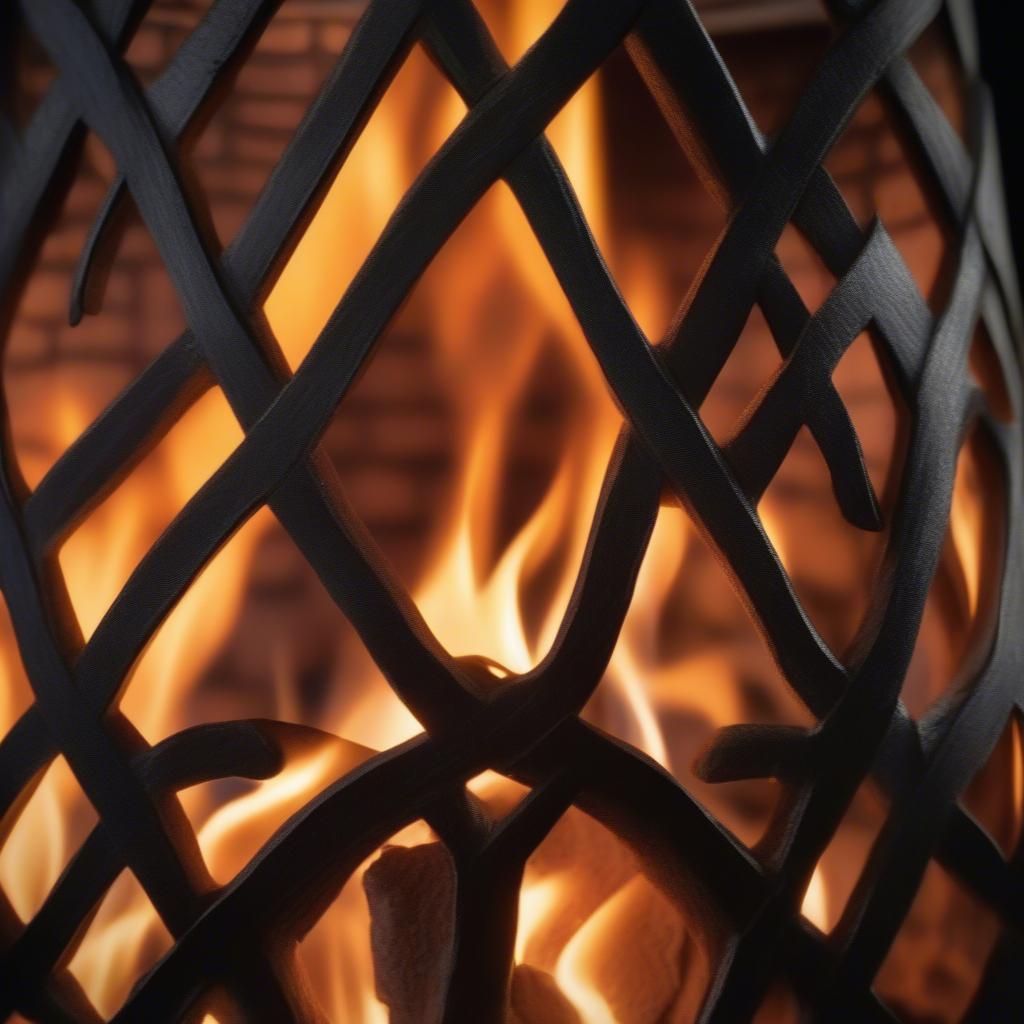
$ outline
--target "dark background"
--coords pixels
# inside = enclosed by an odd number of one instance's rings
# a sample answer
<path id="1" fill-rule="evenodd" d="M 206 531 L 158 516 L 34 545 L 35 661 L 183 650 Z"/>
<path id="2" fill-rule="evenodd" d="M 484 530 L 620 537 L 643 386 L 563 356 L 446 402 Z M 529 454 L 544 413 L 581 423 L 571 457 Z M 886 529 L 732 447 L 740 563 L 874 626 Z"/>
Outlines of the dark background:
<path id="1" fill-rule="evenodd" d="M 1022 85 L 1021 64 L 1024 59 L 1020 46 L 1019 24 L 1013 16 L 1020 13 L 1020 6 L 1010 0 L 976 0 L 975 6 L 977 14 L 982 67 L 984 75 L 992 90 L 996 109 L 1002 153 L 1005 189 L 1019 275 L 1024 254 L 1024 196 L 1021 191 L 1020 120 L 1018 109 Z"/>

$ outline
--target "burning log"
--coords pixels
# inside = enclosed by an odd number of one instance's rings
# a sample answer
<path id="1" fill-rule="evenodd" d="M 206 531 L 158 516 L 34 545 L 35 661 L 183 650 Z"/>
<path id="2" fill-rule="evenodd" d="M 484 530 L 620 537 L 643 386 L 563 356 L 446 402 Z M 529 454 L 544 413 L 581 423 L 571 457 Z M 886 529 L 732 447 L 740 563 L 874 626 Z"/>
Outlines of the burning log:
<path id="1" fill-rule="evenodd" d="M 447 979 L 451 964 L 455 879 L 451 857 L 441 842 L 410 847 L 387 846 L 364 875 L 364 886 L 371 914 L 371 937 L 376 991 L 379 999 L 388 1007 L 391 1024 L 430 1024 L 442 1018 Z"/>
<path id="2" fill-rule="evenodd" d="M 527 864 L 520 915 L 516 962 L 510 974 L 509 1013 L 513 1024 L 582 1024 L 579 1013 L 588 1004 L 581 991 L 601 1000 L 620 1024 L 640 1024 L 661 1018 L 670 1008 L 693 1004 L 693 992 L 702 990 L 706 971 L 688 940 L 679 913 L 636 869 L 634 861 L 621 842 L 586 815 L 574 809 L 564 814 Z M 366 871 L 363 882 L 371 914 L 371 936 L 377 996 L 388 1007 L 392 1024 L 428 1024 L 441 1019 L 451 958 L 456 877 L 452 859 L 441 842 L 408 847 L 388 846 Z M 544 892 L 546 906 L 537 911 L 531 893 Z M 567 991 L 576 994 L 576 1005 L 567 996 Z"/>

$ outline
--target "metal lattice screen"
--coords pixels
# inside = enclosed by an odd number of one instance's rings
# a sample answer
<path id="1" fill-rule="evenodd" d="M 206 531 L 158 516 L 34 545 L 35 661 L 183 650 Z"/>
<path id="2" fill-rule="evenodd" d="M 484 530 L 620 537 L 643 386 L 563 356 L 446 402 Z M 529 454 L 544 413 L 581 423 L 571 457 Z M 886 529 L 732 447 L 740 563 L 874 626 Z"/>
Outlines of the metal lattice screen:
<path id="1" fill-rule="evenodd" d="M 237 237 L 218 260 L 204 243 L 180 180 L 172 142 L 210 102 L 230 58 L 277 8 L 265 0 L 219 0 L 183 44 L 160 81 L 143 93 L 120 57 L 147 5 L 129 0 L 25 0 L 21 14 L 60 74 L 4 161 L 1 279 L 8 302 L 67 147 L 83 122 L 111 149 L 120 177 L 81 257 L 80 293 L 122 192 L 130 192 L 171 276 L 190 325 L 26 494 L 6 452 L 0 578 L 35 701 L 0 744 L 0 804 L 8 828 L 47 764 L 63 754 L 100 819 L 30 922 L 0 901 L 0 1011 L 48 1021 L 100 1019 L 64 964 L 81 928 L 123 867 L 133 872 L 175 940 L 172 948 L 135 989 L 115 1020 L 181 1020 L 201 1012 L 213 988 L 226 988 L 251 1020 L 318 1019 L 293 951 L 357 865 L 406 822 L 425 817 L 452 854 L 457 878 L 455 941 L 444 1009 L 447 1021 L 501 1020 L 511 963 L 518 886 L 525 860 L 568 806 L 577 805 L 627 841 L 648 875 L 679 907 L 715 966 L 701 1019 L 729 1022 L 750 1018 L 775 979 L 783 977 L 822 1020 L 891 1019 L 870 986 L 932 858 L 999 914 L 1007 927 L 970 1012 L 974 1020 L 1002 1019 L 1021 1004 L 1021 870 L 958 803 L 1020 699 L 1021 480 L 1019 310 L 1001 214 L 993 126 L 964 3 L 915 0 L 833 5 L 841 30 L 778 137 L 761 138 L 693 8 L 680 0 L 572 0 L 518 65 L 507 67 L 470 0 L 374 0 Z M 573 308 L 627 422 L 609 466 L 575 590 L 553 649 L 533 672 L 497 683 L 440 647 L 366 534 L 316 446 L 329 418 L 415 280 L 484 192 L 501 177 L 510 185 Z M 426 732 L 338 779 L 285 824 L 228 886 L 214 886 L 175 793 L 206 778 L 269 776 L 304 738 L 301 726 L 249 721 L 195 727 L 148 747 L 116 708 L 134 661 L 217 548 L 262 504 L 269 504 Z M 820 721 L 812 731 L 742 725 L 723 730 L 701 768 L 710 780 L 775 776 L 785 789 L 765 841 L 750 851 L 652 761 L 578 717 L 610 658 L 664 492 L 682 503 L 729 567 L 789 684 Z M 612 282 L 564 172 L 542 133 L 562 105 L 623 39 L 663 109 L 683 126 L 691 157 L 732 205 L 728 224 L 671 334 L 652 346 Z M 253 305 L 413 42 L 423 40 L 470 110 L 407 194 L 305 360 L 292 375 Z M 842 514 L 860 529 L 877 529 L 880 514 L 851 420 L 830 378 L 845 349 L 867 327 L 889 358 L 911 422 L 883 569 L 855 653 L 841 664 L 810 625 L 754 508 L 804 425 L 825 457 Z M 211 376 L 231 404 L 246 438 L 149 551 L 86 644 L 70 615 L 53 552 L 70 528 L 108 493 Z M 922 723 L 909 717 L 899 696 L 946 528 L 960 444 L 981 423 L 1005 473 L 1007 531 L 984 657 L 969 685 Z M 915 149 L 922 171 L 956 228 L 953 276 L 942 311 L 931 311 L 882 223 L 859 228 L 822 162 L 868 91 L 877 87 Z M 801 894 L 859 784 L 871 775 L 891 798 L 890 814 L 837 928 L 826 938 L 800 915 Z M 764 311 L 785 364 L 733 440 L 719 447 L 697 414 L 755 303 Z M 935 17 L 949 18 L 968 82 L 969 143 L 961 142 L 904 54 Z M 773 251 L 792 221 L 839 281 L 826 302 L 811 315 Z M 998 417 L 967 371 L 968 346 L 980 320 L 1002 364 L 1014 417 Z M 528 784 L 532 793 L 501 822 L 489 821 L 463 784 L 488 767 Z"/>

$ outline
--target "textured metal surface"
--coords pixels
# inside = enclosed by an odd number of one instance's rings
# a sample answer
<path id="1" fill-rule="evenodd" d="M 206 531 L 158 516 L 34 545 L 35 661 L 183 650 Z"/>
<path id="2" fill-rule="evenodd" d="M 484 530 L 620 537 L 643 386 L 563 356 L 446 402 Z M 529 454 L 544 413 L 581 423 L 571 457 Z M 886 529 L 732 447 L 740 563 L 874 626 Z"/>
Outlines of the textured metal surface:
<path id="1" fill-rule="evenodd" d="M 228 988 L 251 1020 L 319 1019 L 294 950 L 357 865 L 402 825 L 425 816 L 450 849 L 457 869 L 456 943 L 446 1011 L 448 1021 L 501 1020 L 510 968 L 517 888 L 524 861 L 569 804 L 577 804 L 628 842 L 646 873 L 678 905 L 715 966 L 701 1019 L 731 1023 L 750 1018 L 775 979 L 784 977 L 820 1020 L 889 1020 L 870 985 L 933 857 L 1007 925 L 970 1013 L 974 1020 L 1015 1019 L 1024 1000 L 1024 875 L 956 801 L 987 757 L 1022 695 L 1021 400 L 1016 342 L 1021 321 L 1002 218 L 989 101 L 977 77 L 970 14 L 955 0 L 894 0 L 834 6 L 844 26 L 773 144 L 759 136 L 696 14 L 682 0 L 572 0 L 518 65 L 507 68 L 469 0 L 374 0 L 245 224 L 220 258 L 204 247 L 169 144 L 215 95 L 228 60 L 275 10 L 274 0 L 218 0 L 157 83 L 144 94 L 119 58 L 147 4 L 138 0 L 22 0 L 22 15 L 60 74 L 4 162 L 0 285 L 9 304 L 33 227 L 46 209 L 62 158 L 83 122 L 107 144 L 121 175 L 83 256 L 79 284 L 86 294 L 95 243 L 126 189 L 131 194 L 173 280 L 190 325 L 26 495 L 5 451 L 0 578 L 35 701 L 0 743 L 0 809 L 7 829 L 45 766 L 62 753 L 100 819 L 33 920 L 23 923 L 0 896 L 0 1012 L 48 1021 L 100 1019 L 64 964 L 77 932 L 124 865 L 137 877 L 175 942 L 137 987 L 115 1019 L 151 1022 L 196 1016 L 215 985 Z M 481 195 L 500 176 L 511 186 L 578 317 L 627 422 L 609 466 L 584 562 L 555 647 L 532 673 L 488 684 L 438 645 L 350 509 L 316 441 L 408 289 Z M 196 727 L 150 749 L 116 708 L 133 661 L 199 571 L 240 524 L 268 502 L 426 732 L 333 783 L 284 825 L 229 886 L 214 886 L 174 792 L 203 778 L 273 775 L 300 727 L 251 721 Z M 778 775 L 785 791 L 765 841 L 749 851 L 648 758 L 578 718 L 609 659 L 664 492 L 684 504 L 731 569 L 788 682 L 820 721 L 812 731 L 737 726 L 723 732 L 703 765 L 709 778 Z M 557 158 L 540 133 L 563 103 L 623 39 L 664 109 L 686 126 L 691 153 L 732 206 L 728 226 L 670 337 L 649 345 L 610 278 Z M 829 378 L 844 350 L 868 325 L 888 356 L 911 423 L 884 565 L 854 655 L 841 664 L 808 622 L 754 509 L 799 428 L 808 425 L 829 466 L 837 502 L 852 524 L 873 530 L 880 515 L 851 421 Z M 313 347 L 293 376 L 252 305 L 415 39 L 424 40 L 470 110 L 406 196 Z M 209 385 L 223 389 L 246 438 L 149 551 L 86 644 L 68 611 L 53 552 L 70 528 L 105 496 L 182 410 Z M 900 690 L 946 530 L 958 450 L 972 425 L 983 424 L 1005 472 L 1007 536 L 982 659 L 973 679 L 922 724 L 902 709 Z M 860 229 L 821 162 L 863 98 L 877 85 L 955 228 L 952 280 L 942 311 L 931 312 L 882 223 Z M 803 889 L 859 784 L 871 774 L 891 799 L 889 816 L 839 925 L 827 939 L 799 915 Z M 696 413 L 756 302 L 764 311 L 786 363 L 735 440 L 719 448 Z M 945 7 L 968 79 L 969 145 L 960 141 L 904 54 Z M 839 282 L 826 303 L 811 316 L 773 252 L 788 222 L 797 224 Z M 1015 419 L 1000 421 L 967 371 L 967 351 L 980 317 L 1001 360 Z M 533 791 L 499 826 L 487 821 L 462 784 L 487 767 L 524 781 Z"/>

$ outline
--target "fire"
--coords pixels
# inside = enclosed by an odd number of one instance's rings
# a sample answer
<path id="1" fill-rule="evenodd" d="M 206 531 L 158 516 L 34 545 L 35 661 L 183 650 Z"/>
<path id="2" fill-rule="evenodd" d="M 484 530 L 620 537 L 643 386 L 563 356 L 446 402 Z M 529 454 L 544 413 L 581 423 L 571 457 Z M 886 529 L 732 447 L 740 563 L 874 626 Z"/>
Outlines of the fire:
<path id="1" fill-rule="evenodd" d="M 500 674 L 525 672 L 543 657 L 556 634 L 578 569 L 608 458 L 622 421 L 572 312 L 511 192 L 501 183 L 489 192 L 437 258 L 417 308 L 455 407 L 455 481 L 447 515 L 413 597 L 431 628 L 451 653 L 487 656 Z M 411 181 L 466 111 L 417 46 L 387 91 L 265 302 L 267 319 L 292 366 L 300 361 Z M 88 639 L 131 571 L 171 518 L 240 441 L 242 432 L 216 388 L 197 402 L 159 445 L 62 545 L 59 558 L 78 621 Z M 365 679 L 347 682 L 361 696 L 338 717 L 318 723 L 345 742 L 325 746 L 289 763 L 277 776 L 226 802 L 207 785 L 181 794 L 208 867 L 218 884 L 231 880 L 274 829 L 316 792 L 374 751 L 400 742 L 420 729 L 368 665 Z M 666 661 L 658 644 L 658 612 L 670 597 L 692 537 L 685 515 L 675 507 L 660 514 L 631 610 L 604 685 L 625 736 L 667 768 L 672 760 L 660 723 L 660 709 L 678 704 L 679 674 L 690 672 L 693 706 L 713 724 L 737 719 L 729 668 L 716 656 Z M 166 621 L 134 671 L 121 708 L 151 743 L 187 725 L 189 700 L 229 635 L 244 597 L 247 574 L 271 515 L 264 509 L 217 555 Z M 500 527 L 501 457 L 510 442 L 517 408 L 552 348 L 567 367 L 574 404 L 554 473 L 532 511 L 509 537 Z M 171 942 L 140 886 L 126 872 L 104 902 L 69 965 L 102 1015 L 115 1013 L 137 977 Z M 0 880 L 23 918 L 37 909 L 82 839 L 68 823 L 87 816 L 88 804 L 61 762 L 47 773 L 0 857 Z M 388 1013 L 375 996 L 366 899 L 360 885 L 365 863 L 302 946 L 303 959 L 332 1020 L 384 1022 Z M 633 870 L 579 921 L 549 965 L 562 994 L 588 1024 L 616 1019 L 591 968 L 642 884 Z M 601 244 L 614 245 L 606 215 L 600 80 L 588 82 L 555 119 L 548 132 Z M 515 962 L 529 963 L 534 940 L 579 896 L 568 871 L 539 876 L 530 868 L 522 889 Z M 517 58 L 558 12 L 558 0 L 482 5 L 510 61 Z M 672 298 L 659 292 L 649 256 L 637 253 L 624 284 L 644 325 L 661 319 Z M 54 452 L 63 450 L 97 414 L 73 393 L 53 393 Z M 283 648 L 275 673 L 277 717 L 295 717 L 289 653 Z M 491 772 L 469 784 L 485 803 L 510 803 L 520 788 Z M 421 822 L 391 841 L 411 845 L 427 841 L 430 833 Z M 41 463 L 23 466 L 32 485 L 47 468 Z M 504 326 L 501 311 L 516 313 Z"/>
<path id="2" fill-rule="evenodd" d="M 415 602 L 440 642 L 455 655 L 485 655 L 498 675 L 524 673 L 543 658 L 556 634 L 578 570 L 608 457 L 623 422 L 574 316 L 510 190 L 498 183 L 445 246 L 411 301 L 420 330 L 429 336 L 454 414 L 454 480 L 438 534 L 413 590 Z M 417 46 L 389 88 L 265 301 L 266 316 L 291 366 L 300 362 L 410 183 L 466 112 L 464 105 Z M 599 694 L 586 713 L 674 772 L 687 771 L 665 725 L 675 715 L 706 732 L 747 715 L 741 688 L 746 667 L 728 645 L 708 642 L 696 650 L 666 650 L 661 615 L 678 597 L 688 559 L 702 542 L 679 507 L 662 508 L 639 577 L 634 599 Z M 215 389 L 195 404 L 157 447 L 61 547 L 60 563 L 82 632 L 90 635 L 129 574 L 162 529 L 241 440 L 241 429 Z M 584 1024 L 619 1022 L 622 975 L 606 962 L 624 930 L 655 913 L 678 952 L 686 933 L 609 836 L 600 850 L 618 865 L 599 891 L 584 892 L 574 870 L 527 865 L 520 897 L 514 963 L 546 971 Z M 369 663 L 362 677 L 344 681 L 356 697 L 341 713 L 329 709 L 317 726 L 339 738 L 291 761 L 278 775 L 228 799 L 214 786 L 181 794 L 210 872 L 220 885 L 233 878 L 277 826 L 319 790 L 372 754 L 417 734 L 419 727 Z M 190 699 L 228 639 L 244 600 L 248 574 L 272 515 L 264 508 L 217 555 L 170 615 L 136 667 L 121 708 L 151 744 L 189 724 Z M 0 853 L 0 884 L 25 920 L 38 908 L 94 819 L 69 769 L 60 761 L 48 771 Z M 331 1020 L 374 1023 L 387 1021 L 387 1010 L 376 997 L 369 939 L 370 911 L 361 883 L 366 862 L 301 946 L 302 959 Z M 145 895 L 126 873 L 108 896 L 69 965 L 102 1015 L 114 1014 L 139 975 L 171 941 Z M 557 444 L 555 471 L 525 518 L 509 529 L 501 514 L 507 484 L 503 464 L 524 397 L 553 350 L 567 371 L 571 424 Z M 607 206 L 600 78 L 595 78 L 574 95 L 546 133 L 567 170 L 594 233 L 610 255 L 616 243 Z M 517 58 L 556 15 L 561 0 L 479 3 L 510 61 Z M 662 324 L 676 297 L 665 292 L 652 255 L 633 249 L 621 284 L 641 325 Z M 78 436 L 97 413 L 71 394 L 55 389 L 49 414 L 56 453 Z M 299 720 L 296 686 L 286 645 L 275 669 L 277 718 Z M 487 772 L 468 787 L 487 806 L 511 805 L 523 791 L 512 782 Z M 820 867 L 811 878 L 801 909 L 822 930 L 835 913 Z M 977 527 L 977 494 L 954 498 L 952 531 L 960 553 Z M 17 718 L 15 670 L 6 646 L 0 665 L 0 726 L 7 727 Z M 972 615 L 981 589 L 979 561 L 967 553 L 962 564 Z M 783 560 L 781 510 L 769 501 L 759 510 Z M 409 846 L 429 842 L 430 830 L 420 821 L 391 840 Z M 46 465 L 27 462 L 22 468 L 31 485 L 39 481 Z M 1024 773 L 1015 757 L 1014 793 L 1021 807 Z M 251 716 L 243 697 L 223 718 Z M 665 990 L 680 979 L 666 968 Z"/>
<path id="3" fill-rule="evenodd" d="M 814 871 L 805 893 L 801 909 L 804 916 L 821 931 L 828 931 L 831 922 L 828 895 L 823 873 L 819 864 Z"/>
<path id="4" fill-rule="evenodd" d="M 67 821 L 83 809 L 76 806 L 76 785 L 66 762 L 61 758 L 48 769 L 33 798 L 23 812 L 17 826 L 0 852 L 0 883 L 18 915 L 27 920 L 37 911 L 65 865 L 71 851 L 66 843 L 48 844 L 41 848 L 36 837 L 42 835 L 60 837 L 67 829 Z"/>
<path id="5" fill-rule="evenodd" d="M 524 881 L 520 891 L 517 928 L 514 956 L 516 964 L 527 962 L 527 951 L 533 938 L 541 933 L 548 918 L 555 911 L 566 882 L 555 873 L 545 878 L 535 881 Z"/>
<path id="6" fill-rule="evenodd" d="M 991 487 L 991 482 L 984 479 L 984 467 L 979 448 L 980 438 L 976 437 L 965 444 L 958 459 L 950 513 L 950 533 L 964 581 L 967 603 L 967 622 L 972 621 L 978 609 L 984 566 L 985 544 L 992 539 L 986 536 L 986 513 L 991 513 L 992 507 L 984 498 L 986 487 Z"/>
<path id="7" fill-rule="evenodd" d="M 613 920 L 615 897 L 612 897 L 576 932 L 566 945 L 558 961 L 555 976 L 563 992 L 588 1024 L 616 1024 L 615 1018 L 610 1007 L 588 975 L 588 956 L 601 947 L 602 942 L 611 939 L 610 925 Z"/>
<path id="8" fill-rule="evenodd" d="M 241 439 L 241 432 L 219 392 L 209 392 L 191 408 L 165 439 L 68 539 L 60 550 L 60 564 L 77 620 L 85 637 L 90 635 L 133 568 L 169 520 Z M 270 517 L 264 512 L 257 516 L 205 570 L 172 613 L 137 664 L 121 708 L 148 741 L 155 742 L 187 725 L 187 697 L 224 641 L 241 604 L 251 553 Z M 23 920 L 34 914 L 97 818 L 63 759 L 59 759 L 46 773 L 0 853 L 0 881 Z M 69 966 L 101 1013 L 112 1013 L 121 1005 L 138 971 L 170 942 L 146 895 L 128 873 L 123 873 L 106 897 Z M 57 390 L 53 397 L 54 450 L 61 451 L 87 426 L 91 417 L 74 395 Z M 45 465 L 26 461 L 22 467 L 31 483 L 41 478 Z"/>

